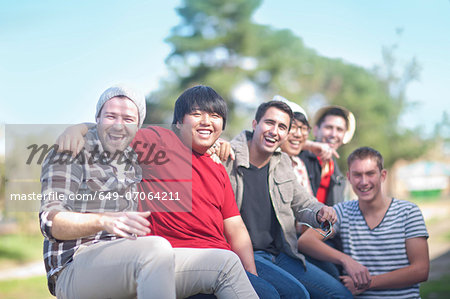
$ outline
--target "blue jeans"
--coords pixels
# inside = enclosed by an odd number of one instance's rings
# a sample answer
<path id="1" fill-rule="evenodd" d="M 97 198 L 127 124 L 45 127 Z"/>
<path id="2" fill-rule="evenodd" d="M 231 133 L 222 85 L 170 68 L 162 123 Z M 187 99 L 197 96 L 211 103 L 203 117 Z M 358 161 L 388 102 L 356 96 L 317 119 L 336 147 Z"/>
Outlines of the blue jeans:
<path id="1" fill-rule="evenodd" d="M 341 266 L 339 266 L 330 262 L 321 261 L 317 259 L 311 257 L 307 255 L 304 255 L 307 261 L 313 264 L 322 270 L 329 274 L 336 279 L 339 280 L 339 276 L 341 271 Z M 324 242 L 331 247 L 340 251 L 342 251 L 341 247 L 342 247 L 340 238 L 336 237 L 335 238 L 329 239 L 325 241 Z"/>
<path id="2" fill-rule="evenodd" d="M 273 285 L 268 282 L 260 277 L 247 272 L 247 275 L 254 289 L 258 295 L 260 299 L 280 299 L 280 296 L 278 292 Z"/>
<path id="3" fill-rule="evenodd" d="M 351 292 L 342 284 L 337 280 L 314 265 L 306 261 L 306 269 L 301 260 L 295 259 L 283 253 L 276 256 L 264 251 L 255 251 L 255 262 L 259 277 L 271 283 L 279 293 L 282 298 L 353 298 Z"/>

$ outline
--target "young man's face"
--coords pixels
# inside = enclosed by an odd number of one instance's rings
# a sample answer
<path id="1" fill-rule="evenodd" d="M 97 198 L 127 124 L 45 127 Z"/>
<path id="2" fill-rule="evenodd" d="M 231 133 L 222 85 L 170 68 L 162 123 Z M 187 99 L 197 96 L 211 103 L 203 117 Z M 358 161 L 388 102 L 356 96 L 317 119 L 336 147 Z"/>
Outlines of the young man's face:
<path id="1" fill-rule="evenodd" d="M 196 109 L 190 113 L 184 115 L 182 125 L 178 125 L 180 132 L 180 136 L 183 142 L 188 143 L 192 142 L 192 149 L 198 153 L 203 154 L 208 150 L 221 135 L 223 126 L 223 118 L 217 113 L 210 113 Z"/>
<path id="2" fill-rule="evenodd" d="M 252 125 L 254 131 L 252 139 L 252 144 L 256 145 L 258 150 L 262 153 L 271 154 L 286 140 L 288 133 L 289 129 L 290 119 L 289 115 L 285 112 L 279 109 L 274 107 L 270 107 L 265 113 L 259 121 L 253 120 Z"/>
<path id="3" fill-rule="evenodd" d="M 343 143 L 343 139 L 347 129 L 346 122 L 344 118 L 340 116 L 332 115 L 327 115 L 319 127 L 315 126 L 314 129 L 314 134 L 317 141 L 327 143 L 334 149 L 337 150 Z"/>
<path id="4" fill-rule="evenodd" d="M 349 166 L 349 170 L 347 174 L 347 177 L 351 184 L 353 190 L 358 197 L 358 200 L 368 202 L 376 200 L 381 194 L 382 184 L 385 180 L 387 173 L 385 169 L 381 170 L 378 168 L 376 160 L 371 158 L 367 158 L 362 160 L 358 159 L 354 160 Z"/>
<path id="5" fill-rule="evenodd" d="M 111 153 L 115 153 L 117 151 L 123 151 L 130 143 L 134 137 L 138 129 L 139 115 L 137 106 L 130 100 L 126 98 L 113 97 L 104 104 L 101 110 L 101 112 L 97 120 L 97 129 L 100 140 L 105 150 Z"/>
<path id="6" fill-rule="evenodd" d="M 281 146 L 282 151 L 286 153 L 290 156 L 296 156 L 299 154 L 307 139 L 309 134 L 309 127 L 305 124 L 300 121 L 295 119 L 291 126 L 289 133 L 285 142 Z"/>

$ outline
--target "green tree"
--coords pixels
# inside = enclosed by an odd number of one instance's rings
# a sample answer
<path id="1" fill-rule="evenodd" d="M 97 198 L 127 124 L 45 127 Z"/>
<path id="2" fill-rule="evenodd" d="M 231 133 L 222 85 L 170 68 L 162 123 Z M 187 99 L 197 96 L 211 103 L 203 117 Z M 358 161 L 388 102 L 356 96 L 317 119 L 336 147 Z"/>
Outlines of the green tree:
<path id="1" fill-rule="evenodd" d="M 387 168 L 400 158 L 412 159 L 425 151 L 424 142 L 417 132 L 400 128 L 399 119 L 406 106 L 405 91 L 409 82 L 418 78 L 421 69 L 415 60 L 406 66 L 403 73 L 398 75 L 398 67 L 394 47 L 383 49 L 383 64 L 371 71 L 336 59 L 332 59 L 318 55 L 315 51 L 304 46 L 302 39 L 285 29 L 281 30 L 252 22 L 252 15 L 261 4 L 261 0 L 185 0 L 177 10 L 181 18 L 180 24 L 174 27 L 170 35 L 166 40 L 172 47 L 172 51 L 166 60 L 171 75 L 162 84 L 160 89 L 149 96 L 149 118 L 152 122 L 163 121 L 170 121 L 174 101 L 183 90 L 195 84 L 210 85 L 224 97 L 228 104 L 230 112 L 230 125 L 227 130 L 228 136 L 233 136 L 244 128 L 248 128 L 255 106 L 261 102 L 270 100 L 274 94 L 279 94 L 304 106 L 310 114 L 322 105 L 332 104 L 345 106 L 353 112 L 357 120 L 357 128 L 355 136 L 350 144 L 342 148 L 341 154 L 344 158 L 357 146 L 368 145 L 378 149 L 385 155 Z M 237 91 L 243 85 L 253 88 L 256 100 L 249 93 L 243 100 Z M 345 169 L 345 159 L 340 159 L 341 166 Z"/>

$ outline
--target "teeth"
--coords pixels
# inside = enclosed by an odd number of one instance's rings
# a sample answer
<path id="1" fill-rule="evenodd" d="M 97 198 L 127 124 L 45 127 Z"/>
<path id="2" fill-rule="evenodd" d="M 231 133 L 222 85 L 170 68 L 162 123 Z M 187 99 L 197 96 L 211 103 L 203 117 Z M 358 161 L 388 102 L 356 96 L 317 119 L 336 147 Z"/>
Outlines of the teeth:
<path id="1" fill-rule="evenodd" d="M 372 188 L 363 188 L 365 189 L 360 188 L 361 193 L 362 192 L 366 192 L 370 190 Z"/>
<path id="2" fill-rule="evenodd" d="M 290 141 L 291 144 L 295 145 L 299 145 L 301 143 L 298 141 Z"/>
<path id="3" fill-rule="evenodd" d="M 116 140 L 121 139 L 125 136 L 124 135 L 116 134 L 109 134 L 109 135 L 112 140 Z"/>
<path id="4" fill-rule="evenodd" d="M 210 135 L 211 133 L 211 131 L 207 130 L 199 130 L 197 131 L 199 134 L 206 135 Z"/>
<path id="5" fill-rule="evenodd" d="M 267 137 L 265 137 L 266 140 L 270 142 L 274 142 L 273 143 L 277 141 L 273 138 Z"/>

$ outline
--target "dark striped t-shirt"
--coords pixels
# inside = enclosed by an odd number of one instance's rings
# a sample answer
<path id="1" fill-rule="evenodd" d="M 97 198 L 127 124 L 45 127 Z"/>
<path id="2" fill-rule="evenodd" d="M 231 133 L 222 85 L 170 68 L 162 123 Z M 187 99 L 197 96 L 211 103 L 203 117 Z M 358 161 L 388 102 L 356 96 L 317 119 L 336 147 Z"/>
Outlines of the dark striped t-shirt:
<path id="1" fill-rule="evenodd" d="M 408 201 L 400 200 L 394 198 L 391 203 L 383 219 L 379 225 L 372 229 L 369 228 L 359 208 L 358 201 L 347 201 L 334 206 L 338 216 L 338 220 L 334 226 L 337 233 L 341 236 L 344 253 L 350 256 L 355 260 L 367 267 L 371 275 L 377 275 L 393 271 L 397 269 L 405 267 L 409 265 L 406 249 L 406 239 L 418 237 L 424 237 L 428 238 L 428 234 L 421 211 L 416 205 Z M 419 291 L 419 285 L 416 284 L 410 287 L 398 289 L 368 290 L 356 297 L 359 298 L 379 298 L 383 297 L 388 298 L 420 298 Z"/>

